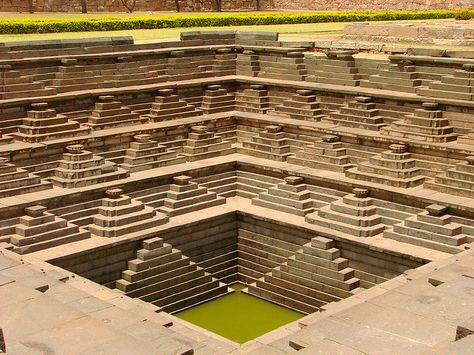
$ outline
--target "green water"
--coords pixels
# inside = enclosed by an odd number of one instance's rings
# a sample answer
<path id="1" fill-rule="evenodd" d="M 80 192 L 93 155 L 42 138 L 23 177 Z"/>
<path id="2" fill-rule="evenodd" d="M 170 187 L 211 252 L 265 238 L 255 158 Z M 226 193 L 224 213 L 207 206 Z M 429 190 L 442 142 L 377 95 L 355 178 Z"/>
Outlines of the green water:
<path id="1" fill-rule="evenodd" d="M 235 284 L 231 286 L 235 291 L 231 294 L 175 314 L 177 317 L 213 332 L 238 343 L 244 343 L 281 326 L 303 317 L 303 314 L 274 304 L 252 296 L 246 295 L 240 291 L 247 286 L 240 284 Z"/>

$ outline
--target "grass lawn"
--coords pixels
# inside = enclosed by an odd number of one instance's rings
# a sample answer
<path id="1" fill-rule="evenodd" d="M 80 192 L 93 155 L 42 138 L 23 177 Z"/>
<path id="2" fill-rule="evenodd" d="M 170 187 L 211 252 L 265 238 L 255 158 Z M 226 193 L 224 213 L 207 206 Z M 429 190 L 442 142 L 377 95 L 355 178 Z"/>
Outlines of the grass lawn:
<path id="1" fill-rule="evenodd" d="M 274 31 L 283 34 L 298 34 L 303 33 L 307 34 L 314 33 L 331 33 L 333 34 L 342 33 L 344 27 L 344 23 L 330 23 L 278 25 L 233 26 L 223 27 L 206 27 L 184 28 L 151 29 L 143 30 L 111 31 L 83 32 L 50 33 L 42 34 L 16 34 L 0 35 L 0 42 L 7 41 L 18 41 L 40 39 L 47 39 L 96 37 L 119 36 L 133 36 L 136 41 L 168 40 L 179 39 L 180 33 L 186 31 L 190 31 L 201 30 L 205 31 L 218 30 L 228 30 L 232 29 L 258 31 Z"/>
<path id="2" fill-rule="evenodd" d="M 139 30 L 113 31 L 75 32 L 35 34 L 12 34 L 0 35 L 0 42 L 13 41 L 38 40 L 51 39 L 83 38 L 117 36 L 133 36 L 136 42 L 144 41 L 165 40 L 178 40 L 181 32 L 201 30 L 205 31 L 228 30 L 270 31 L 279 32 L 284 40 L 286 34 L 294 40 L 298 37 L 305 40 L 318 39 L 325 37 L 334 38 L 342 34 L 345 22 L 334 22 L 332 23 L 292 24 L 272 25 L 233 26 L 221 27 L 202 27 L 180 28 L 153 29 Z M 49 16 L 57 16 L 57 18 L 74 18 L 74 16 L 82 16 L 82 14 L 32 14 L 39 19 Z M 418 20 L 423 22 L 434 21 L 451 21 L 449 20 Z M 89 16 L 95 15 L 102 18 L 105 14 L 85 14 Z M 10 16 L 20 16 L 25 14 L 7 14 Z M 112 14 L 123 16 L 130 16 L 130 14 Z M 165 13 L 155 13 L 159 16 Z M 417 22 L 412 20 L 404 22 Z M 0 13 L 0 17 L 6 13 Z"/>

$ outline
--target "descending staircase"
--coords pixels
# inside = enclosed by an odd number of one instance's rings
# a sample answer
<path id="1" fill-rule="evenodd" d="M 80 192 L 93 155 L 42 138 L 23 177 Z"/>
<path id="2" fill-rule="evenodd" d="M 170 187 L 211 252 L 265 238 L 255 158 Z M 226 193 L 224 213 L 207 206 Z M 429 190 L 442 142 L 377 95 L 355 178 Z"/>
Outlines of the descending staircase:
<path id="1" fill-rule="evenodd" d="M 116 287 L 130 297 L 134 297 L 161 307 L 164 312 L 175 313 L 233 292 L 227 286 L 216 279 L 192 262 L 177 249 L 173 249 L 171 245 L 163 242 L 161 238 L 156 237 L 142 241 L 142 249 L 137 251 L 137 258 L 128 262 L 128 269 L 122 272 L 122 278 L 116 282 Z"/>
<path id="2" fill-rule="evenodd" d="M 46 211 L 46 207 L 38 205 L 29 207 L 25 209 L 25 215 L 19 218 L 18 224 L 14 225 L 10 241 L 15 247 L 14 251 L 20 254 L 24 254 L 33 252 L 44 249 L 85 239 L 90 238 L 90 233 L 74 224 L 70 223 L 64 219 L 57 217 L 53 214 Z"/>
<path id="3" fill-rule="evenodd" d="M 255 296 L 271 301 L 307 314 L 318 311 L 322 306 L 330 302 L 336 302 L 352 295 L 360 290 L 359 286 L 360 280 L 354 277 L 354 270 L 348 267 L 348 260 L 340 256 L 340 250 L 336 248 L 333 240 L 321 237 L 315 237 L 283 263 L 273 269 L 248 287 L 248 293 Z"/>

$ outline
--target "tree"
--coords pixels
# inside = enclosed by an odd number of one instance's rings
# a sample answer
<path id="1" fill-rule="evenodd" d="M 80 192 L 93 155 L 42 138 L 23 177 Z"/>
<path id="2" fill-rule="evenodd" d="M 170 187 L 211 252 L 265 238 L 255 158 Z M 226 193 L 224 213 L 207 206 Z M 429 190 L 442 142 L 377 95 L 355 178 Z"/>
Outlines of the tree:
<path id="1" fill-rule="evenodd" d="M 33 0 L 28 0 L 28 7 L 29 13 L 34 13 L 34 7 Z"/>
<path id="2" fill-rule="evenodd" d="M 222 0 L 215 0 L 216 7 L 216 11 L 221 12 L 222 10 Z"/>
<path id="3" fill-rule="evenodd" d="M 175 0 L 175 5 L 177 13 L 178 12 L 180 12 L 180 5 L 179 0 Z"/>
<path id="4" fill-rule="evenodd" d="M 87 7 L 87 0 L 81 0 L 81 11 L 82 13 L 86 13 L 88 12 Z"/>
<path id="5" fill-rule="evenodd" d="M 136 0 L 120 0 L 122 4 L 127 10 L 130 13 L 132 13 L 136 5 Z"/>

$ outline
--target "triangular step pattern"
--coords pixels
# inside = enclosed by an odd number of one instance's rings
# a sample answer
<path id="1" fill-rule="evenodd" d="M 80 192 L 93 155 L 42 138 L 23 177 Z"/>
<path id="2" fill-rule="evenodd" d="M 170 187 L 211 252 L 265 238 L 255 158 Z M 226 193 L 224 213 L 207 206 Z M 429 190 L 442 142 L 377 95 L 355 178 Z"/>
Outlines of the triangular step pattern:
<path id="1" fill-rule="evenodd" d="M 454 141 L 457 139 L 458 134 L 454 133 L 454 128 L 449 125 L 449 121 L 443 117 L 442 111 L 438 109 L 438 104 L 436 103 L 428 102 L 423 104 L 423 108 L 415 110 L 414 114 L 406 115 L 403 120 L 393 122 L 390 126 L 385 127 L 381 129 L 381 134 L 393 137 L 433 143 L 444 143 Z"/>
<path id="2" fill-rule="evenodd" d="M 342 172 L 356 165 L 350 163 L 350 158 L 347 154 L 346 149 L 344 148 L 339 136 L 333 135 L 324 135 L 314 142 L 314 144 L 305 146 L 301 151 L 296 152 L 294 156 L 291 156 L 287 158 L 288 163 L 297 165 L 306 166 L 311 168 Z"/>
<path id="3" fill-rule="evenodd" d="M 184 163 L 186 159 L 178 157 L 176 152 L 171 150 L 155 141 L 151 140 L 151 135 L 145 134 L 133 136 L 134 141 L 130 143 L 130 147 L 126 150 L 123 162 L 120 167 L 131 172 L 135 172 L 167 166 L 177 164 Z"/>
<path id="4" fill-rule="evenodd" d="M 358 237 L 371 237 L 382 233 L 385 228 L 381 217 L 377 212 L 372 200 L 368 195 L 369 191 L 365 189 L 355 188 L 352 195 L 345 196 L 340 199 L 333 202 L 328 206 L 321 207 L 317 211 L 305 216 L 306 222 Z"/>
<path id="5" fill-rule="evenodd" d="M 172 248 L 170 244 L 164 243 L 161 238 L 156 237 L 142 241 L 142 249 L 137 250 L 137 258 L 128 262 L 128 269 L 122 272 L 122 278 L 116 282 L 116 287 L 130 297 L 134 297 L 161 307 L 164 312 L 174 313 L 228 294 L 230 290 L 226 284 L 220 282 L 191 261 L 188 257 L 182 255 L 181 251 Z"/>
<path id="6" fill-rule="evenodd" d="M 346 176 L 353 179 L 367 181 L 379 184 L 387 185 L 402 188 L 409 188 L 421 185 L 424 181 L 425 177 L 421 175 L 421 169 L 416 167 L 416 160 L 412 158 L 410 153 L 407 152 L 407 146 L 403 144 L 391 144 L 389 150 L 377 155 L 372 156 L 369 161 L 362 162 L 355 167 L 349 169 L 345 172 Z"/>
<path id="7" fill-rule="evenodd" d="M 458 163 L 455 167 L 448 170 L 446 172 L 435 177 L 434 181 L 428 181 L 424 183 L 424 188 L 430 189 L 445 193 L 472 198 L 474 198 L 474 156 L 469 156 L 462 162 Z"/>
<path id="8" fill-rule="evenodd" d="M 35 143 L 52 140 L 66 138 L 83 136 L 90 133 L 90 128 L 81 126 L 77 121 L 69 120 L 66 116 L 56 113 L 55 109 L 49 109 L 47 103 L 35 103 L 31 105 L 32 109 L 27 112 L 27 118 L 22 119 L 22 124 L 18 126 L 18 132 L 11 134 L 16 139 L 24 142 Z"/>
<path id="9" fill-rule="evenodd" d="M 223 141 L 222 137 L 214 135 L 214 132 L 209 131 L 208 126 L 193 126 L 184 145 L 180 156 L 184 157 L 188 161 L 192 161 L 225 155 L 233 153 L 234 151 L 230 142 Z"/>
<path id="10" fill-rule="evenodd" d="M 269 96 L 268 91 L 265 86 L 261 85 L 250 85 L 250 87 L 236 93 L 236 110 L 244 112 L 250 112 L 264 114 L 269 110 Z"/>
<path id="11" fill-rule="evenodd" d="M 335 245 L 333 240 L 322 237 L 314 237 L 310 242 L 306 244 L 285 262 L 268 273 L 264 277 L 249 285 L 248 290 L 249 294 L 271 301 L 307 314 L 315 312 L 327 303 L 335 302 L 348 297 L 359 291 L 360 280 L 354 276 L 354 270 L 348 267 L 348 260 L 341 257 L 341 252 Z"/>
<path id="12" fill-rule="evenodd" d="M 266 192 L 259 193 L 258 197 L 252 199 L 252 204 L 288 213 L 294 214 L 299 216 L 303 216 L 314 211 L 314 201 L 311 197 L 311 192 L 308 190 L 303 178 L 294 176 L 285 177 L 285 181 L 274 187 L 270 187 Z"/>
<path id="13" fill-rule="evenodd" d="M 65 147 L 67 152 L 63 154 L 62 160 L 59 161 L 58 167 L 54 169 L 54 174 L 50 179 L 53 184 L 64 188 L 77 188 L 125 178 L 130 174 L 127 171 L 117 167 L 115 163 L 104 160 L 102 157 L 96 156 L 90 152 L 85 150 L 83 145 L 78 144 Z"/>
<path id="14" fill-rule="evenodd" d="M 53 88 L 45 88 L 45 82 L 33 82 L 30 78 L 21 76 L 21 71 L 13 70 L 10 64 L 2 64 L 0 67 L 0 99 L 4 100 L 7 99 L 11 99 L 31 97 L 55 95 L 57 91 Z"/>
<path id="15" fill-rule="evenodd" d="M 145 205 L 141 202 L 124 195 L 122 189 L 112 189 L 106 191 L 107 197 L 101 200 L 101 205 L 98 209 L 98 213 L 93 218 L 93 224 L 89 225 L 89 231 L 94 235 L 101 237 L 119 237 L 124 235 L 139 234 L 142 238 L 151 236 L 156 233 L 156 227 L 168 222 L 168 216 L 158 212 L 153 208 Z"/>
<path id="16" fill-rule="evenodd" d="M 202 101 L 201 109 L 205 114 L 209 114 L 228 111 L 234 110 L 235 106 L 235 97 L 227 92 L 227 90 L 220 85 L 211 85 L 206 88 Z"/>
<path id="17" fill-rule="evenodd" d="M 442 98 L 459 100 L 474 101 L 474 64 L 463 64 L 462 69 L 455 71 L 453 75 L 442 76 L 440 81 L 433 81 L 429 83 L 428 88 L 424 87 L 417 90 L 417 94 L 424 96 Z"/>
<path id="18" fill-rule="evenodd" d="M 307 72 L 304 61 L 304 54 L 301 52 L 289 52 L 281 56 L 271 55 L 259 55 L 258 61 L 260 72 L 258 73 L 258 77 L 263 78 L 269 78 L 283 80 L 301 81 L 305 79 Z"/>
<path id="19" fill-rule="evenodd" d="M 94 130 L 108 129 L 127 126 L 138 125 L 147 121 L 146 117 L 141 119 L 138 113 L 132 113 L 130 108 L 122 105 L 119 101 L 114 101 L 114 96 L 107 95 L 105 96 L 99 96 L 98 101 L 87 120 L 86 126 L 90 127 Z"/>
<path id="20" fill-rule="evenodd" d="M 14 251 L 20 254 L 25 254 L 85 239 L 90 238 L 90 233 L 74 224 L 70 223 L 66 220 L 58 217 L 53 214 L 48 212 L 45 206 L 36 205 L 25 209 L 25 215 L 19 218 L 19 223 L 14 226 L 14 235 L 10 236 L 10 241 L 15 247 Z"/>
<path id="21" fill-rule="evenodd" d="M 341 107 L 338 111 L 331 112 L 328 117 L 323 118 L 322 122 L 348 127 L 357 128 L 366 130 L 377 131 L 387 125 L 384 121 L 384 117 L 380 115 L 375 103 L 371 97 L 359 96 L 355 98 L 355 100 L 351 101 L 346 105 Z"/>
<path id="22" fill-rule="evenodd" d="M 290 146 L 282 127 L 277 125 L 270 125 L 265 127 L 265 129 L 259 132 L 258 135 L 254 135 L 248 140 L 243 141 L 242 145 L 244 153 L 254 156 L 279 161 L 284 161 L 291 155 Z"/>
<path id="23" fill-rule="evenodd" d="M 360 80 L 360 86 L 376 89 L 388 90 L 412 93 L 416 93 L 418 87 L 422 84 L 422 80 L 418 76 L 414 63 L 408 60 L 400 60 L 390 57 L 388 58 L 392 61 L 387 70 L 381 70 L 378 74 L 370 75 L 368 80 Z"/>
<path id="24" fill-rule="evenodd" d="M 236 74 L 239 75 L 254 77 L 258 76 L 259 71 L 260 69 L 258 61 L 258 55 L 253 51 L 249 50 L 245 50 L 241 53 L 237 54 Z"/>
<path id="25" fill-rule="evenodd" d="M 392 229 L 385 230 L 383 236 L 394 240 L 440 251 L 453 254 L 459 253 L 465 249 L 461 246 L 467 242 L 467 237 L 463 232 L 462 225 L 451 221 L 452 216 L 447 213 L 448 208 L 440 205 L 429 205 L 426 209 L 415 216 L 409 217 L 401 223 L 394 225 Z"/>
<path id="26" fill-rule="evenodd" d="M 174 177 L 173 182 L 170 186 L 163 201 L 163 205 L 157 210 L 171 217 L 191 212 L 197 211 L 202 209 L 220 205 L 225 203 L 225 198 L 217 196 L 216 192 L 211 192 L 206 188 L 198 185 L 197 183 L 191 182 L 191 176 L 180 176 Z"/>
<path id="27" fill-rule="evenodd" d="M 358 86 L 362 77 L 358 72 L 353 55 L 357 53 L 357 51 L 326 51 L 326 57 L 306 56 L 305 61 L 308 74 L 306 81 L 317 82 L 325 84 L 329 84 L 351 86 Z"/>
<path id="28" fill-rule="evenodd" d="M 7 158 L 0 157 L 0 198 L 11 196 L 21 195 L 22 194 L 35 192 L 52 188 L 52 184 L 43 180 L 39 177 L 30 173 L 26 170 L 19 168 L 15 165 L 8 162 Z"/>
<path id="29" fill-rule="evenodd" d="M 277 106 L 272 110 L 268 112 L 269 114 L 284 117 L 301 120 L 312 121 L 316 122 L 321 120 L 324 115 L 319 104 L 316 100 L 316 95 L 310 90 L 297 90 L 295 94 L 290 97 L 290 99 L 284 100 L 282 104 Z"/>
<path id="30" fill-rule="evenodd" d="M 163 121 L 202 115 L 202 111 L 182 100 L 179 95 L 177 95 L 173 89 L 163 89 L 158 91 L 158 95 L 153 103 L 149 114 L 141 116 L 155 122 L 159 122 Z"/>

